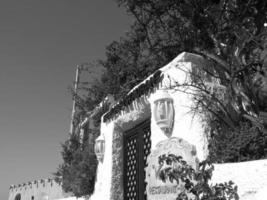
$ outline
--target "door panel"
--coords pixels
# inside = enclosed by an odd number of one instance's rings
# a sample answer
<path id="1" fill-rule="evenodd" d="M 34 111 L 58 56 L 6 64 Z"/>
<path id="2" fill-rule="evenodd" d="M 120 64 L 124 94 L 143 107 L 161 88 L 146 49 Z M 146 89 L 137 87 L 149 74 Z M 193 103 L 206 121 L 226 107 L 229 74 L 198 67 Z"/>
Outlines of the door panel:
<path id="1" fill-rule="evenodd" d="M 146 200 L 145 187 L 146 187 L 145 180 L 145 170 L 144 170 L 147 165 L 147 156 L 149 155 L 151 146 L 151 142 L 150 135 L 151 137 L 150 124 L 150 120 L 146 120 L 146 121 L 140 124 L 134 128 L 124 133 L 124 200 Z"/>

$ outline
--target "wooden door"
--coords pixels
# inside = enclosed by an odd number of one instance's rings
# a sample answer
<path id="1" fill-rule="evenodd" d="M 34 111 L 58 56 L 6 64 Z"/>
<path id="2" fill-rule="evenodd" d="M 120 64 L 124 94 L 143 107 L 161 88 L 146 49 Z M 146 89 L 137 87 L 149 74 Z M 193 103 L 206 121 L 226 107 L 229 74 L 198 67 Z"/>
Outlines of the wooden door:
<path id="1" fill-rule="evenodd" d="M 144 170 L 147 165 L 147 156 L 149 155 L 151 147 L 151 142 L 150 135 L 151 137 L 150 124 L 150 120 L 146 120 L 146 121 L 140 124 L 134 128 L 124 133 L 124 146 L 123 144 L 124 152 L 124 200 L 146 200 L 146 194 L 145 190 L 146 186 L 145 179 L 145 172 Z"/>

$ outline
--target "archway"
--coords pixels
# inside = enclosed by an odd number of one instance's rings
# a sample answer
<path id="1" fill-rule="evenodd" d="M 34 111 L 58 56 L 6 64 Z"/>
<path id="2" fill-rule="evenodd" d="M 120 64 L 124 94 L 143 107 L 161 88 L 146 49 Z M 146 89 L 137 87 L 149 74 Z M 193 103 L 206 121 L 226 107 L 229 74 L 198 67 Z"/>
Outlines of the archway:
<path id="1" fill-rule="evenodd" d="M 19 193 L 15 196 L 14 200 L 21 200 L 21 194 Z"/>

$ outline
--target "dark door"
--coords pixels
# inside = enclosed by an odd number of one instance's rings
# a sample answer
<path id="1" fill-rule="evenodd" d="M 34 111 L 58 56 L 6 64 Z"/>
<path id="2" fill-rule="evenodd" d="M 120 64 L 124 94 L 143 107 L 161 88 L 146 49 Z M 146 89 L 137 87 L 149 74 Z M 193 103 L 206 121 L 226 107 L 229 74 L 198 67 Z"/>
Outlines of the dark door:
<path id="1" fill-rule="evenodd" d="M 151 142 L 150 135 L 151 137 L 150 124 L 150 120 L 146 120 L 146 121 L 140 124 L 134 128 L 124 133 L 124 200 L 146 200 L 146 194 L 145 190 L 146 186 L 145 181 L 145 172 L 144 170 L 147 165 L 147 156 L 149 155 L 151 147 Z"/>

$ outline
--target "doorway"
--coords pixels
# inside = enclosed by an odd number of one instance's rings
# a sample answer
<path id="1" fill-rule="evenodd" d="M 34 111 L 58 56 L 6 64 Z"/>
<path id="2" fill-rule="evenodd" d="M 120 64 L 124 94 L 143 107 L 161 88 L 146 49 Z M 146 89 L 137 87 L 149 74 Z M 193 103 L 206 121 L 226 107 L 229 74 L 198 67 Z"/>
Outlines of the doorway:
<path id="1" fill-rule="evenodd" d="M 150 153 L 151 147 L 151 139 L 150 120 L 146 120 L 135 127 L 124 133 L 123 141 L 124 161 L 124 200 L 146 200 L 146 193 L 145 172 L 145 168 L 147 165 L 147 157 Z"/>

